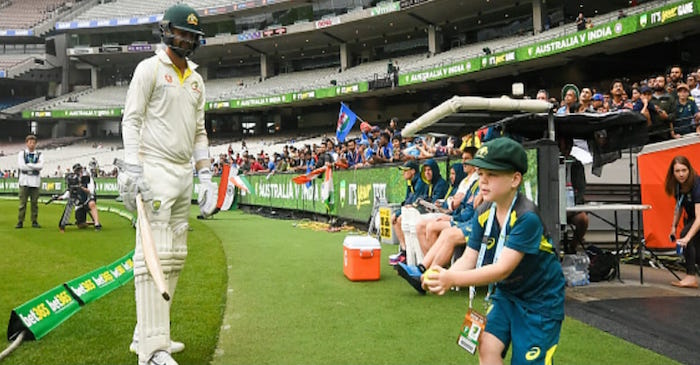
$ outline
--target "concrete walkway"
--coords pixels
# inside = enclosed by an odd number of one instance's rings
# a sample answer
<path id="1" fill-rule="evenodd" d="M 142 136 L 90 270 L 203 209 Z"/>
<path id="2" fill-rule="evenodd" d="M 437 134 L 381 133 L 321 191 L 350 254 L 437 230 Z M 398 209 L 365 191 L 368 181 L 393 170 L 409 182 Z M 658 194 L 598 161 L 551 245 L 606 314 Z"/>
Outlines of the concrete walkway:
<path id="1" fill-rule="evenodd" d="M 616 279 L 608 282 L 592 283 L 586 286 L 567 288 L 566 314 L 574 318 L 636 344 L 686 364 L 697 364 L 700 357 L 700 318 L 697 314 L 697 308 L 700 308 L 700 290 L 673 287 L 669 283 L 676 278 L 665 269 L 644 267 L 644 285 L 639 282 L 639 266 L 623 264 L 621 268 L 621 282 Z M 685 272 L 676 272 L 682 278 Z"/>

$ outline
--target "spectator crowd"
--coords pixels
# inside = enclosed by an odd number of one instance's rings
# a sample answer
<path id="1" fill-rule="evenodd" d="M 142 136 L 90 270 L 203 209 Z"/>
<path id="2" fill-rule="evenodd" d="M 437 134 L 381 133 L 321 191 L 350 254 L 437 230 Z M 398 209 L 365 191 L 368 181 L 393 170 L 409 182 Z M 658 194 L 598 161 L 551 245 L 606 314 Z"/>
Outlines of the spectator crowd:
<path id="1" fill-rule="evenodd" d="M 473 135 L 440 137 L 433 135 L 410 137 L 401 137 L 398 117 L 394 117 L 383 127 L 365 122 L 360 123 L 360 135 L 340 143 L 333 137 L 328 137 L 318 144 L 307 144 L 301 147 L 286 144 L 281 152 L 268 153 L 264 150 L 257 152 L 249 151 L 244 142 L 241 151 L 237 152 L 229 145 L 228 152 L 212 159 L 212 171 L 219 174 L 224 164 L 233 164 L 244 174 L 268 174 L 276 172 L 291 172 L 304 173 L 328 163 L 339 169 L 354 169 L 389 163 L 399 164 L 412 160 L 422 160 L 447 156 L 458 159 L 466 146 L 479 146 L 481 141 L 475 140 Z M 549 102 L 556 106 L 556 113 L 562 115 L 573 113 L 602 113 L 626 110 L 641 113 L 647 120 L 650 142 L 681 138 L 685 134 L 696 132 L 700 121 L 700 85 L 697 81 L 700 73 L 700 67 L 690 70 L 685 77 L 681 66 L 674 65 L 668 68 L 668 72 L 656 74 L 635 82 L 625 79 L 614 79 L 606 89 L 591 85 L 566 84 L 562 87 L 559 101 L 545 89 L 537 91 L 535 98 Z"/>

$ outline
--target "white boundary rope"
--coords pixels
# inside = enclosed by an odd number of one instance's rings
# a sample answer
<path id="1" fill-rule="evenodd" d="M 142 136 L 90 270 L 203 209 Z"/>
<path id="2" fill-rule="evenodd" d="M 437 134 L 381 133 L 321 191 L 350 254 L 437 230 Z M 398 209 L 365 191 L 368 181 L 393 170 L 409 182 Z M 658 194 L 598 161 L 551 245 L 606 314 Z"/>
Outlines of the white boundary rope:
<path id="1" fill-rule="evenodd" d="M 0 361 L 6 357 L 13 351 L 18 347 L 19 347 L 27 331 L 28 330 L 23 330 L 17 337 L 1 354 L 0 352 Z"/>

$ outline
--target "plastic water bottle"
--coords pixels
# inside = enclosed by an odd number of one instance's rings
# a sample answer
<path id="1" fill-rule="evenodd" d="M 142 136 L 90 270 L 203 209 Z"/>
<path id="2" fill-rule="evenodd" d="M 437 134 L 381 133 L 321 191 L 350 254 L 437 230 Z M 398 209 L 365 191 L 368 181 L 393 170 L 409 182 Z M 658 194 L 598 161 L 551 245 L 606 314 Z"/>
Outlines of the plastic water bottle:
<path id="1" fill-rule="evenodd" d="M 574 190 L 571 183 L 567 183 L 566 188 L 566 205 L 567 207 L 571 207 L 575 206 L 575 203 Z"/>
<path id="2" fill-rule="evenodd" d="M 677 243 L 676 246 L 676 252 L 678 256 L 683 256 L 684 248 L 683 246 Z"/>
<path id="3" fill-rule="evenodd" d="M 562 263 L 562 270 L 568 286 L 580 286 L 589 284 L 589 273 L 588 268 L 590 261 L 586 254 L 570 254 L 564 256 Z"/>

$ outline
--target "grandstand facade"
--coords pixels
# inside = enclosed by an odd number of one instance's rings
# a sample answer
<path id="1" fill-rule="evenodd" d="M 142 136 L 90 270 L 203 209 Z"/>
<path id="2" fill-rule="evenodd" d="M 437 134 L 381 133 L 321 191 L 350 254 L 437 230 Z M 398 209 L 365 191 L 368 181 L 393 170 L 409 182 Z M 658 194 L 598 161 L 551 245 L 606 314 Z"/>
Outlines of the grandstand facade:
<path id="1" fill-rule="evenodd" d="M 200 12 L 207 38 L 194 57 L 207 84 L 207 125 L 213 137 L 240 137 L 251 128 L 257 134 L 267 133 L 270 123 L 282 130 L 333 128 L 340 100 L 350 104 L 355 112 L 372 123 L 384 123 L 394 115 L 406 123 L 455 94 L 494 96 L 510 93 L 512 82 L 524 82 L 526 96 L 544 88 L 557 98 L 561 85 L 572 82 L 606 90 L 611 79 L 619 77 L 643 78 L 677 63 L 688 69 L 700 65 L 700 57 L 693 43 L 700 7 L 698 0 L 676 1 L 500 1 L 410 0 L 392 1 L 350 0 L 256 0 L 248 1 L 192 0 L 187 2 Z M 0 23 L 0 39 L 4 43 L 0 55 L 0 107 L 0 122 L 8 136 L 19 137 L 31 131 L 43 137 L 99 137 L 118 136 L 123 103 L 131 74 L 137 63 L 152 54 L 159 44 L 152 31 L 166 8 L 177 1 L 102 0 L 98 1 L 27 0 L 2 2 L 0 14 L 12 14 L 7 23 Z M 592 21 L 592 28 L 579 31 L 573 21 L 579 11 Z M 643 57 L 644 62 L 629 62 Z"/>

